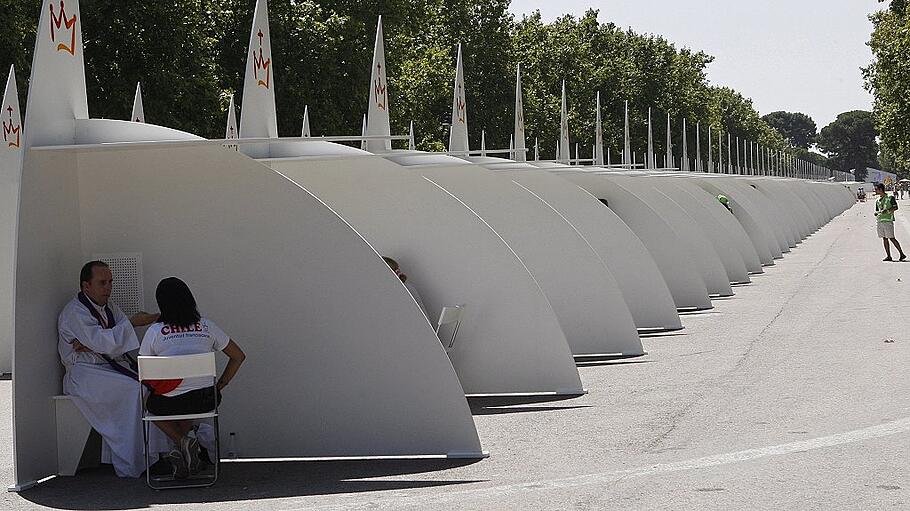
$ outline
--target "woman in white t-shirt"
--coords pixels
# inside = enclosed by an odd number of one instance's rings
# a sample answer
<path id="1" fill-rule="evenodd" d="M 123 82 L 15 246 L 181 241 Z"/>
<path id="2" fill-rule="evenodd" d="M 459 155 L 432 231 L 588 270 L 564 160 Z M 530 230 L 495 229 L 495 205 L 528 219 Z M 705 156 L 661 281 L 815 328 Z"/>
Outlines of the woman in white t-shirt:
<path id="1" fill-rule="evenodd" d="M 174 415 L 204 413 L 213 410 L 221 400 L 221 390 L 232 380 L 246 356 L 239 346 L 224 333 L 215 323 L 199 314 L 195 300 L 188 286 L 182 280 L 171 276 L 161 281 L 156 290 L 156 299 L 161 313 L 159 321 L 150 326 L 143 337 L 139 354 L 146 356 L 179 356 L 221 351 L 230 358 L 228 364 L 214 387 L 210 378 L 190 378 L 179 380 L 149 380 L 144 382 L 152 389 L 146 403 L 147 410 L 156 415 Z M 179 450 L 168 454 L 175 467 L 175 477 L 184 477 L 198 468 L 200 450 L 198 440 L 190 433 L 193 429 L 193 421 L 155 421 L 156 425 L 178 445 Z"/>

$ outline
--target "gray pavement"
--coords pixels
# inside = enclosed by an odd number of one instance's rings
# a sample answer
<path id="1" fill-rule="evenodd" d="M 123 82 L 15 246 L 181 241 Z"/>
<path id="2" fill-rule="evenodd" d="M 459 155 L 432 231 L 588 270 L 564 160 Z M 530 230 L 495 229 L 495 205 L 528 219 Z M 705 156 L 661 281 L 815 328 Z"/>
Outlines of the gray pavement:
<path id="1" fill-rule="evenodd" d="M 907 312 L 910 264 L 882 263 L 882 247 L 875 235 L 871 201 L 853 208 L 812 236 L 747 286 L 735 288 L 736 297 L 716 302 L 714 312 L 684 316 L 685 334 L 643 339 L 648 356 L 633 360 L 589 363 L 579 369 L 589 395 L 575 400 L 504 407 L 477 408 L 475 419 L 489 459 L 468 465 L 439 462 L 225 464 L 223 479 L 212 489 L 153 493 L 140 481 L 120 481 L 108 470 L 91 470 L 73 478 L 58 478 L 23 493 L 0 495 L 0 509 L 134 509 L 152 507 L 194 509 L 770 509 L 910 509 L 910 377 L 910 316 Z M 0 382 L 0 474 L 11 480 L 10 381 Z M 897 232 L 910 251 L 910 201 L 902 201 Z"/>

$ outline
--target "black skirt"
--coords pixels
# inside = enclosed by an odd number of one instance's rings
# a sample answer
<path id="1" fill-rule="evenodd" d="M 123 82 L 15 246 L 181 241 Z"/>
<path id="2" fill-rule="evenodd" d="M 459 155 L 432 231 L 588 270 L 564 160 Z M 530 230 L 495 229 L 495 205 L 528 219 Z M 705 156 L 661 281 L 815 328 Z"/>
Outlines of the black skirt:
<path id="1" fill-rule="evenodd" d="M 181 415 L 211 412 L 222 401 L 222 396 L 215 386 L 195 390 L 171 397 L 153 394 L 148 397 L 146 404 L 148 411 L 155 415 Z"/>

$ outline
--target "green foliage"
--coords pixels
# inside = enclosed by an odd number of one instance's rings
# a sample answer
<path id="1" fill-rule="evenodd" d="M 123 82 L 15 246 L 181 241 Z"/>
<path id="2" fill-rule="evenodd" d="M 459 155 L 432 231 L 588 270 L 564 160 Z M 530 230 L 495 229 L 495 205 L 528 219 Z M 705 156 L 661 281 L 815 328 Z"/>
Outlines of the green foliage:
<path id="1" fill-rule="evenodd" d="M 873 117 L 870 112 L 859 110 L 841 113 L 832 123 L 822 129 L 818 137 L 818 148 L 827 154 L 834 169 L 844 171 L 856 169 L 858 180 L 865 176 L 866 167 L 878 168 L 879 164 L 877 158 L 879 150 L 876 140 L 877 134 Z"/>
<path id="2" fill-rule="evenodd" d="M 304 105 L 308 105 L 314 134 L 358 134 L 365 111 L 376 17 L 383 14 L 393 133 L 404 133 L 413 119 L 420 149 L 441 150 L 448 135 L 456 45 L 462 42 L 472 147 L 479 147 L 481 129 L 486 129 L 489 148 L 505 148 L 512 130 L 515 67 L 522 66 L 528 148 L 539 138 L 542 157 L 552 157 L 558 137 L 561 82 L 566 80 L 572 141 L 582 144 L 582 157 L 590 157 L 595 137 L 595 92 L 602 96 L 605 143 L 616 155 L 622 146 L 623 104 L 628 99 L 633 147 L 640 162 L 645 151 L 648 107 L 653 109 L 655 150 L 664 153 L 666 113 L 671 115 L 674 151 L 679 155 L 682 117 L 687 118 L 690 158 L 695 156 L 695 125 L 700 122 L 703 154 L 707 158 L 707 128 L 734 135 L 774 148 L 782 148 L 785 140 L 759 117 L 750 100 L 730 89 L 709 85 L 704 72 L 714 58 L 700 51 L 677 47 L 657 35 L 641 35 L 598 20 L 594 9 L 580 17 L 566 16 L 545 24 L 538 13 L 515 20 L 508 10 L 510 0 L 273 0 L 269 1 L 279 128 L 281 136 L 298 136 Z M 228 96 L 241 88 L 255 0 L 176 0 L 170 3 L 141 0 L 81 0 L 90 110 L 95 117 L 128 118 L 136 82 L 142 81 L 147 121 L 215 138 L 222 136 Z M 16 62 L 21 94 L 25 94 L 40 0 L 0 0 L 0 17 L 11 25 L 0 37 L 0 67 Z"/>
<path id="3" fill-rule="evenodd" d="M 870 17 L 875 27 L 869 44 L 875 57 L 873 63 L 863 70 L 867 88 L 875 95 L 874 110 L 876 125 L 880 134 L 883 153 L 887 153 L 887 161 L 891 162 L 896 172 L 904 177 L 910 177 L 910 104 L 910 97 L 907 93 L 910 88 L 910 15 L 906 10 L 905 2 L 892 1 L 890 9 L 878 12 Z"/>
<path id="4" fill-rule="evenodd" d="M 794 112 L 776 111 L 762 117 L 763 120 L 781 134 L 787 141 L 791 147 L 796 148 L 808 149 L 815 142 L 817 135 L 817 126 L 813 119 L 804 113 Z"/>

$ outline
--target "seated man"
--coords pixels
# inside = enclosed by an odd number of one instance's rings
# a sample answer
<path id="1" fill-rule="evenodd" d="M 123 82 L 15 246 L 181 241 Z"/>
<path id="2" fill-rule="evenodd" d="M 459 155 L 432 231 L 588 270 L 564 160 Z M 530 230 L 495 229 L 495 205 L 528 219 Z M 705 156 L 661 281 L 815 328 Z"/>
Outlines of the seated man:
<path id="1" fill-rule="evenodd" d="M 64 393 L 69 395 L 91 425 L 103 438 L 102 461 L 110 461 L 119 477 L 139 477 L 145 470 L 139 384 L 132 370 L 128 352 L 139 348 L 139 342 L 133 327 L 149 325 L 157 320 L 157 315 L 142 312 L 129 319 L 115 304 L 108 302 L 111 294 L 113 277 L 108 265 L 100 261 L 92 261 L 83 266 L 80 276 L 81 291 L 65 306 L 58 319 L 58 350 L 66 372 L 63 382 Z M 159 434 L 151 436 L 154 453 L 167 449 L 166 439 Z"/>
<path id="2" fill-rule="evenodd" d="M 401 271 L 399 264 L 396 260 L 389 257 L 383 256 L 383 258 L 390 268 L 399 278 L 414 298 L 424 315 L 428 317 L 427 311 L 421 297 L 414 286 L 408 283 L 408 276 Z"/>

